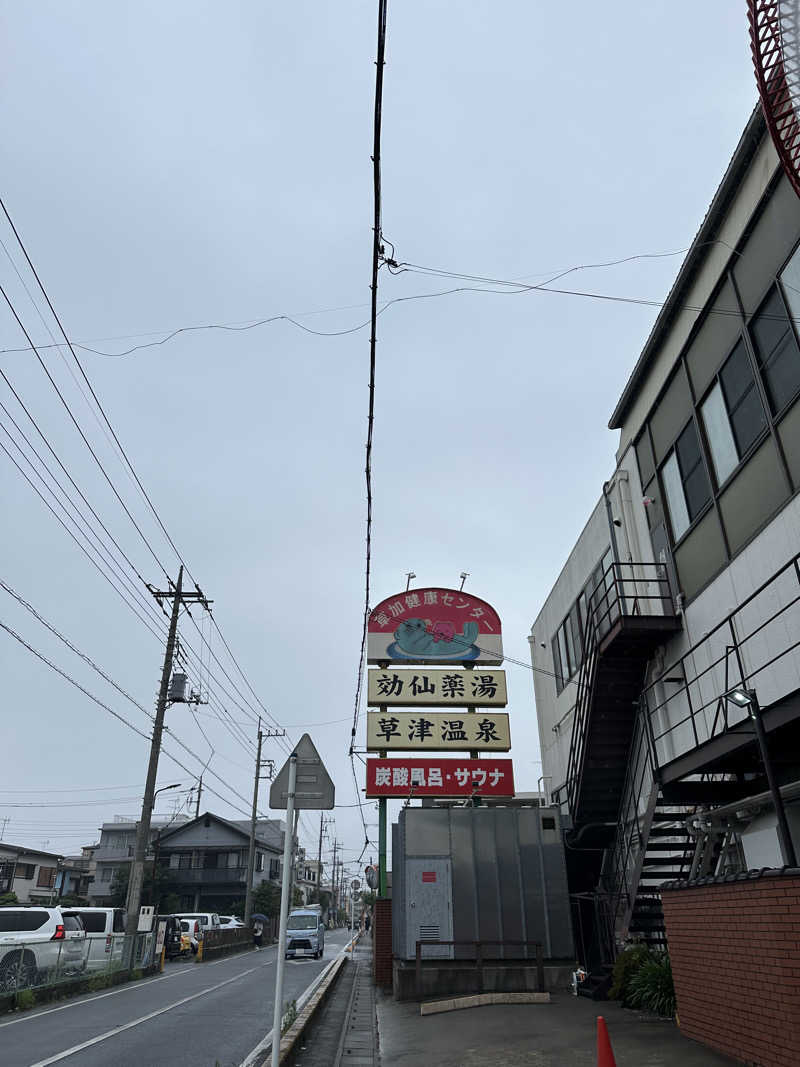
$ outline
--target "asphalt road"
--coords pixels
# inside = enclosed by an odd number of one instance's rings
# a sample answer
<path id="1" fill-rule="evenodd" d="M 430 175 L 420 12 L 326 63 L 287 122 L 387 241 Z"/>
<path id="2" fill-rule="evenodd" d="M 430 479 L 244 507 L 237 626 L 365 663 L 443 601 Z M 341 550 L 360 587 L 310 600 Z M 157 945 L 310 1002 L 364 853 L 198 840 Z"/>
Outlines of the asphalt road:
<path id="1" fill-rule="evenodd" d="M 238 1067 L 272 1028 L 277 949 L 273 946 L 203 964 L 171 963 L 162 975 L 0 1021 L 0 1062 L 3 1067 L 40 1067 L 63 1063 L 69 1067 L 234 1067 Z M 287 960 L 284 984 L 284 1001 L 297 999 L 349 940 L 349 931 L 342 929 L 327 934 L 324 960 Z"/>

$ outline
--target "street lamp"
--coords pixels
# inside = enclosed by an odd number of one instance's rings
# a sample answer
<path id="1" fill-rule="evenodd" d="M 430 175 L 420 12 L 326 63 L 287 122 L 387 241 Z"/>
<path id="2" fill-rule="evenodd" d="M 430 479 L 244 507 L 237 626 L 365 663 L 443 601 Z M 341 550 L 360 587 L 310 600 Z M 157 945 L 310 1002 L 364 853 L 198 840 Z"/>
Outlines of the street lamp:
<path id="1" fill-rule="evenodd" d="M 756 691 L 740 686 L 724 694 L 726 700 L 741 708 L 748 708 L 749 717 L 753 723 L 759 747 L 760 754 L 776 813 L 777 827 L 783 865 L 789 867 L 797 867 L 797 860 L 792 839 L 779 786 L 775 778 L 769 754 L 766 732 L 763 725 L 762 714 Z"/>
<path id="2" fill-rule="evenodd" d="M 153 877 L 154 897 L 156 894 L 156 883 L 160 850 L 160 844 L 161 828 L 156 828 L 156 839 L 154 849 Z M 153 801 L 151 809 L 151 815 L 155 808 L 155 803 L 157 795 L 161 792 L 180 788 L 181 783 L 176 783 L 161 787 L 155 790 L 153 796 Z"/>

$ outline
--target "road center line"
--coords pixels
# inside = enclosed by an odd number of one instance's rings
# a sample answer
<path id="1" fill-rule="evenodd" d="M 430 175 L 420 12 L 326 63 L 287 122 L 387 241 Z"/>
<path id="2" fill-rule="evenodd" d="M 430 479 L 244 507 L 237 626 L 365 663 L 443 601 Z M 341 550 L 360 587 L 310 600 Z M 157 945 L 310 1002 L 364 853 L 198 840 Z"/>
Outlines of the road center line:
<path id="1" fill-rule="evenodd" d="M 69 1057 L 80 1051 L 93 1046 L 165 1013 L 177 1007 L 230 984 L 255 971 L 258 967 L 253 967 L 232 977 L 196 993 L 183 998 L 158 1010 L 149 1013 L 128 1023 L 123 1024 L 93 1038 L 31 1065 L 31 1067 L 46 1067 L 51 1064 L 56 1063 Z"/>

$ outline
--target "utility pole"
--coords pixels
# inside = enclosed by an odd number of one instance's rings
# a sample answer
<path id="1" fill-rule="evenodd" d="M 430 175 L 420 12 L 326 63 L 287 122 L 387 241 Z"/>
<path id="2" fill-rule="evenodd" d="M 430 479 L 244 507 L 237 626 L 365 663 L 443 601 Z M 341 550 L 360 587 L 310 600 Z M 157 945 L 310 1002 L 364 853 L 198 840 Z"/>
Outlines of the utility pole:
<path id="1" fill-rule="evenodd" d="M 272 778 L 274 771 L 274 764 L 272 760 L 262 760 L 261 754 L 263 740 L 286 735 L 284 730 L 262 731 L 261 724 L 261 717 L 259 716 L 258 724 L 257 749 L 254 782 L 248 862 L 244 920 L 245 925 L 249 925 L 252 913 L 253 903 L 253 884 L 255 869 L 257 814 L 259 783 L 263 777 Z M 266 763 L 269 773 L 265 776 L 260 773 Z"/>
<path id="2" fill-rule="evenodd" d="M 196 801 L 195 812 L 195 818 L 199 818 L 200 810 L 200 804 L 202 792 L 203 782 L 203 778 L 202 773 L 199 779 L 198 786 Z"/>
<path id="3" fill-rule="evenodd" d="M 257 741 L 257 751 L 255 769 L 249 846 L 246 889 L 244 921 L 245 925 L 249 926 L 252 914 L 253 900 L 253 883 L 255 868 L 256 834 L 258 796 L 261 766 L 261 757 L 263 738 L 261 727 L 261 720 L 259 715 Z"/>
<path id="4" fill-rule="evenodd" d="M 170 681 L 176 645 L 177 627 L 181 604 L 187 601 L 200 601 L 207 609 L 209 603 L 201 591 L 189 593 L 182 593 L 183 569 L 181 565 L 175 587 L 165 592 L 150 589 L 160 604 L 162 599 L 172 599 L 172 608 L 151 743 L 148 769 L 140 819 L 138 823 L 126 903 L 126 934 L 132 938 L 137 933 L 145 866 L 155 795 L 155 790 L 165 713 L 168 701 Z"/>
<path id="5" fill-rule="evenodd" d="M 320 811 L 320 823 L 318 849 L 317 866 L 317 902 L 321 904 L 322 870 L 322 846 L 324 823 L 324 812 Z"/>
<path id="6" fill-rule="evenodd" d="M 336 859 L 338 846 L 338 841 L 334 838 L 333 845 L 333 856 L 332 865 L 331 890 L 333 913 L 333 919 L 335 924 L 337 917 L 337 890 L 336 881 L 337 863 Z"/>

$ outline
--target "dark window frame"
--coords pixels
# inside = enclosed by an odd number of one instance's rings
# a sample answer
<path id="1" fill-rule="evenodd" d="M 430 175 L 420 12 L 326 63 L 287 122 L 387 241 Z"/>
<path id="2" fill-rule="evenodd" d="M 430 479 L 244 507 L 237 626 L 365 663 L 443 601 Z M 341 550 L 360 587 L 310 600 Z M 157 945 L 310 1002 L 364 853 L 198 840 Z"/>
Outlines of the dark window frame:
<path id="1" fill-rule="evenodd" d="M 746 321 L 748 337 L 754 354 L 769 406 L 769 413 L 774 424 L 800 397 L 800 336 L 788 306 L 781 275 L 799 249 L 795 249 L 778 271 L 758 305 L 756 310 Z M 779 406 L 773 403 L 772 389 L 770 379 L 767 373 L 787 335 L 794 344 L 798 365 L 798 383 L 793 393 Z M 762 359 L 760 348 L 755 330 L 755 324 L 772 298 L 776 296 L 786 317 L 786 329 L 783 335 L 773 346 L 769 354 Z"/>
<path id="2" fill-rule="evenodd" d="M 709 463 L 707 472 L 711 477 L 711 486 L 712 498 L 719 495 L 736 476 L 770 434 L 770 409 L 765 407 L 765 394 L 759 386 L 760 367 L 751 354 L 751 348 L 747 343 L 747 339 L 741 334 L 715 373 L 708 386 L 695 405 L 702 452 L 704 447 L 708 455 Z M 737 463 L 721 482 L 717 477 L 714 455 L 703 415 L 703 407 L 717 384 L 719 386 L 738 458 Z M 762 427 L 744 451 L 739 454 L 739 444 L 732 419 L 732 414 L 741 408 L 742 403 L 753 391 L 757 395 L 764 420 Z M 726 368 L 740 346 L 745 355 L 752 377 L 751 383 L 738 399 L 732 412 L 728 405 L 728 399 L 722 377 L 722 372 Z M 672 449 L 664 459 L 665 464 Z"/>
<path id="3" fill-rule="evenodd" d="M 711 460 L 710 451 L 704 437 L 698 405 L 695 401 L 693 412 L 681 429 L 672 445 L 657 468 L 657 482 L 664 506 L 663 511 L 673 548 L 677 548 L 694 529 L 711 508 L 715 507 L 716 495 L 709 468 Z M 663 468 L 675 454 L 689 522 L 688 526 L 679 537 L 675 536 L 672 517 L 663 479 Z M 708 498 L 692 517 L 685 488 L 685 480 L 697 470 L 698 465 L 703 465 L 709 490 Z M 680 456 L 677 450 L 678 441 L 692 424 L 698 441 L 699 462 L 685 475 L 682 469 Z M 705 454 L 709 450 L 708 461 Z"/>

